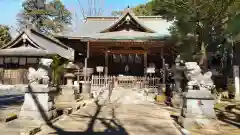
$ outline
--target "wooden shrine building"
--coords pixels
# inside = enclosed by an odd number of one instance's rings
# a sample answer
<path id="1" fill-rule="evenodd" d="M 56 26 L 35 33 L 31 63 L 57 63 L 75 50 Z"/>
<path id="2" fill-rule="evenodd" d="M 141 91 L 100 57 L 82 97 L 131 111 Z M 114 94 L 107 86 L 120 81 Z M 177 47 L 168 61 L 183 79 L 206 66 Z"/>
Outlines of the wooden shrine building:
<path id="1" fill-rule="evenodd" d="M 164 20 L 159 16 L 135 16 L 130 9 L 126 9 L 121 17 L 87 17 L 84 23 L 80 25 L 79 31 L 74 32 L 60 35 L 55 37 L 65 44 L 69 46 L 75 50 L 75 61 L 84 62 L 86 67 L 96 69 L 97 66 L 103 66 L 105 69 L 105 75 L 117 75 L 142 76 L 147 75 L 146 71 L 147 67 L 155 67 L 156 71 L 155 75 L 158 75 L 165 64 L 166 63 L 171 64 L 175 56 L 172 49 L 173 44 L 169 38 L 168 28 L 169 28 L 171 24 Z"/>
<path id="2" fill-rule="evenodd" d="M 60 56 L 65 59 L 67 59 L 73 61 L 74 59 L 74 50 L 60 42 L 56 39 L 52 37 L 53 38 L 51 38 L 36 31 L 32 29 L 27 29 L 21 33 L 13 40 L 9 43 L 3 46 L 0 50 L 0 84 L 8 84 L 12 85 L 19 84 L 26 84 L 28 83 L 27 78 L 27 74 L 29 66 L 30 67 L 38 67 L 39 60 L 44 56 L 52 57 L 52 55 L 48 56 L 50 54 L 56 54 Z"/>
<path id="3" fill-rule="evenodd" d="M 63 33 L 54 37 L 49 37 L 38 32 L 33 29 L 27 29 L 11 42 L 3 47 L 2 49 L 9 49 L 8 53 L 25 49 L 29 54 L 28 58 L 22 56 L 6 57 L 4 55 L 0 56 L 0 68 L 9 69 L 19 69 L 26 68 L 29 63 L 31 63 L 31 55 L 34 57 L 30 50 L 39 49 L 40 53 L 42 49 L 48 53 L 52 53 L 57 54 L 63 58 L 73 61 L 75 64 L 84 66 L 93 70 L 96 75 L 96 67 L 100 66 L 104 67 L 104 71 L 105 76 L 116 76 L 120 75 L 127 76 L 148 76 L 147 68 L 151 68 L 156 71 L 150 75 L 157 77 L 164 76 L 163 72 L 165 64 L 169 64 L 171 66 L 175 58 L 175 53 L 173 50 L 173 43 L 169 38 L 168 28 L 172 25 L 159 16 L 135 16 L 129 8 L 119 17 L 87 17 L 84 23 L 79 26 L 78 30 L 73 30 L 73 32 L 67 33 Z M 2 80 L 9 78 L 4 72 L 1 76 Z"/>

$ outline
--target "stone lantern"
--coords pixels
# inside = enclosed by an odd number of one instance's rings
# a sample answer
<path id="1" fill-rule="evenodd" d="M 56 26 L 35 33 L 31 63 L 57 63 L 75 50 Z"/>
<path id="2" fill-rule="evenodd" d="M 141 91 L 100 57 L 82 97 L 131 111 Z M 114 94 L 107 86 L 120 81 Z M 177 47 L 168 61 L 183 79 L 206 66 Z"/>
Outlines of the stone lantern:
<path id="1" fill-rule="evenodd" d="M 66 69 L 66 73 L 64 75 L 67 81 L 66 85 L 62 86 L 61 95 L 58 96 L 56 100 L 56 107 L 61 108 L 73 108 L 73 110 L 76 110 L 79 106 L 77 100 L 79 96 L 78 95 L 78 90 L 75 89 L 73 83 L 74 77 L 75 79 L 74 71 L 76 68 L 75 64 L 74 64 L 71 62 L 69 62 L 64 68 Z"/>
<path id="2" fill-rule="evenodd" d="M 75 77 L 74 73 L 73 72 L 76 68 L 76 66 L 71 62 L 70 62 L 65 66 L 66 72 L 64 75 L 64 77 L 65 77 L 67 81 L 66 86 L 73 86 L 73 81 Z"/>
<path id="3" fill-rule="evenodd" d="M 184 80 L 183 76 L 183 72 L 185 68 L 183 67 L 185 66 L 181 66 L 181 63 L 180 56 L 178 56 L 175 61 L 175 68 L 173 69 L 172 70 L 174 74 L 173 78 L 175 82 L 175 91 L 177 92 L 181 92 L 181 84 L 183 78 Z"/>

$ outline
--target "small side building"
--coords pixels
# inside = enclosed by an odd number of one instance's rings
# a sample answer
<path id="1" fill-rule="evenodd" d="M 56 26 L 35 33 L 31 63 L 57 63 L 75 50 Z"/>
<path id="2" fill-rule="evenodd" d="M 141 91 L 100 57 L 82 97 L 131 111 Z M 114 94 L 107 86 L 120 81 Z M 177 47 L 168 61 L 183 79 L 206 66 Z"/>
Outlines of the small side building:
<path id="1" fill-rule="evenodd" d="M 1 51 L 0 58 L 0 83 L 5 84 L 13 85 L 18 84 L 26 84 L 28 83 L 27 79 L 27 75 L 28 69 L 31 65 L 31 67 L 36 67 L 38 62 L 41 57 L 38 57 L 39 54 L 43 55 L 43 53 L 49 53 L 56 54 L 62 57 L 63 58 L 73 61 L 74 59 L 74 50 L 60 42 L 56 39 L 55 38 L 51 38 L 36 31 L 32 29 L 27 29 L 18 36 L 12 41 L 6 45 L 3 46 L 0 51 Z M 22 53 L 17 53 L 20 52 Z"/>

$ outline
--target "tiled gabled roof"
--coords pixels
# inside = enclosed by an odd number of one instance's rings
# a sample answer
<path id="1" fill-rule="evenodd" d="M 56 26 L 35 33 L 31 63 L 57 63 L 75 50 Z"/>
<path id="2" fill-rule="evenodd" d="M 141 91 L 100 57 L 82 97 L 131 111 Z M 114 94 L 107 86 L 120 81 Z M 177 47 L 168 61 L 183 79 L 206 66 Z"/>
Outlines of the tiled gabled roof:
<path id="1" fill-rule="evenodd" d="M 18 44 L 23 42 L 23 39 L 25 39 L 30 43 L 29 45 L 35 48 L 42 49 L 42 50 L 46 50 L 50 53 L 58 54 L 58 55 L 62 57 L 70 60 L 74 60 L 74 50 L 71 48 L 65 45 L 53 37 L 51 38 L 36 31 L 32 29 L 27 29 L 18 36 L 13 40 L 7 44 L 2 47 L 1 49 L 4 49 L 15 48 Z"/>
<path id="2" fill-rule="evenodd" d="M 56 36 L 56 37 L 71 38 L 80 38 L 88 36 L 94 34 L 100 33 L 109 28 L 112 26 L 112 27 L 117 24 L 117 22 L 121 20 L 121 18 L 124 18 L 124 15 L 120 17 L 104 16 L 97 16 L 87 17 L 85 21 L 78 25 L 78 28 L 77 28 L 72 31 L 67 32 L 63 34 L 63 33 Z M 136 21 L 141 24 L 141 26 L 149 30 L 149 31 L 153 31 L 161 35 L 170 35 L 168 29 L 172 26 L 172 22 L 169 22 L 161 17 L 162 16 L 135 16 L 135 15 L 131 13 L 131 17 L 132 15 Z M 127 12 L 126 12 L 125 15 L 129 13 Z"/>

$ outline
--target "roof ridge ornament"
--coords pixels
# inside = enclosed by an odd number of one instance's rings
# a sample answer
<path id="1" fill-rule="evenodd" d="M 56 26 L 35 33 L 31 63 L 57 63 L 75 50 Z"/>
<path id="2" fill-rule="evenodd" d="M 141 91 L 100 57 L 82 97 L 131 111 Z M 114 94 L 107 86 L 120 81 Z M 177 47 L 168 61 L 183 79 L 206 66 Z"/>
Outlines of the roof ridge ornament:
<path id="1" fill-rule="evenodd" d="M 117 30 L 114 28 L 119 27 L 119 25 L 125 24 L 120 22 L 123 21 L 127 22 L 127 24 L 130 24 L 131 21 L 135 21 L 138 25 L 138 28 L 140 28 L 144 31 L 150 33 L 155 33 L 155 31 L 145 26 L 144 23 L 143 23 L 139 20 L 137 16 L 136 17 L 133 11 L 132 13 L 132 9 L 130 7 L 126 9 L 125 9 L 123 13 L 116 21 L 106 28 L 100 31 L 100 33 L 104 33 L 113 31 Z"/>
<path id="2" fill-rule="evenodd" d="M 22 36 L 23 42 L 23 44 L 26 48 L 28 45 L 26 43 L 27 38 L 28 38 L 26 34 L 24 33 Z"/>

